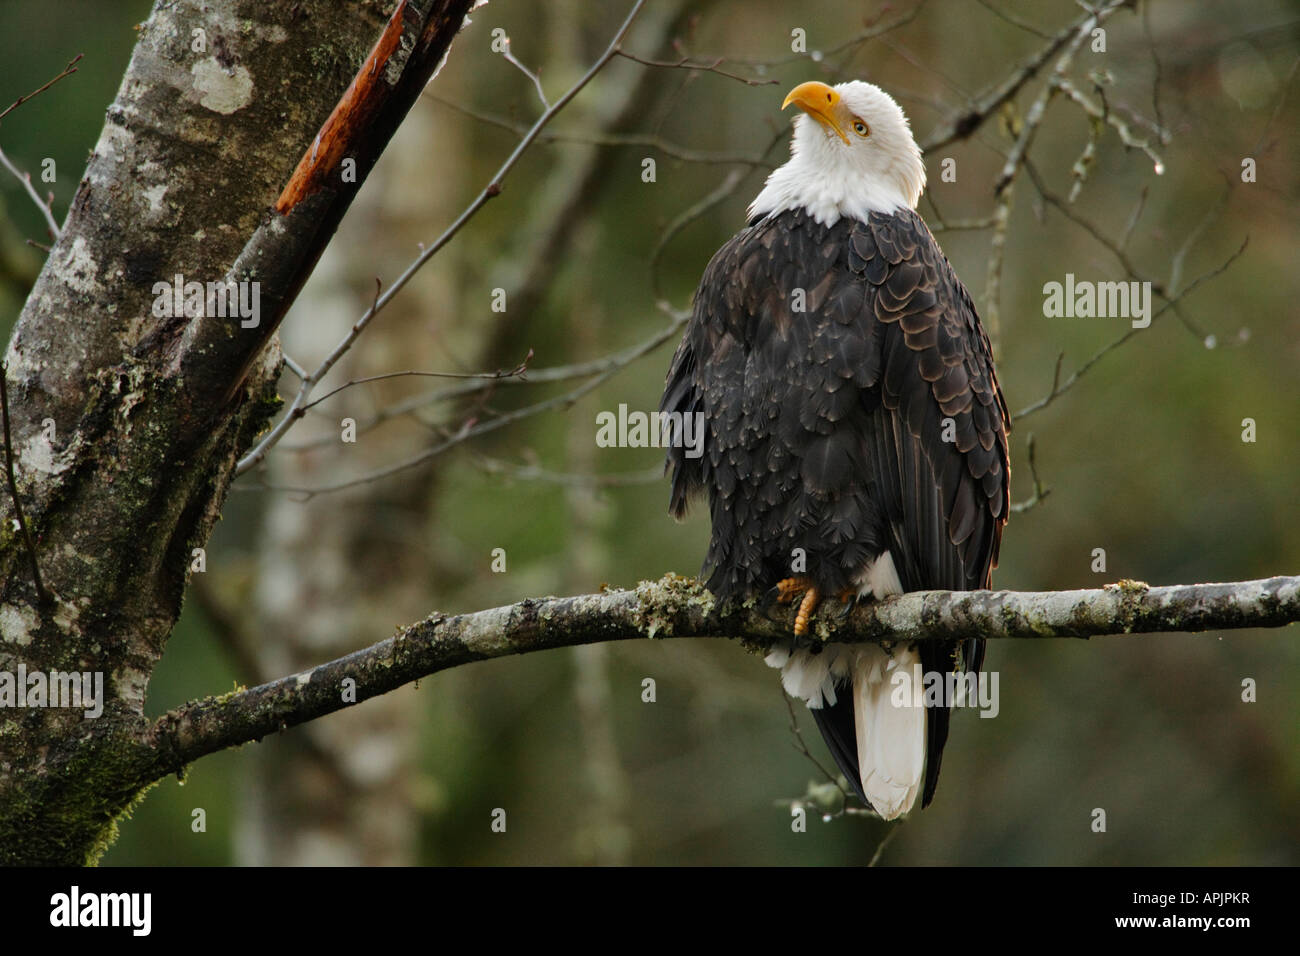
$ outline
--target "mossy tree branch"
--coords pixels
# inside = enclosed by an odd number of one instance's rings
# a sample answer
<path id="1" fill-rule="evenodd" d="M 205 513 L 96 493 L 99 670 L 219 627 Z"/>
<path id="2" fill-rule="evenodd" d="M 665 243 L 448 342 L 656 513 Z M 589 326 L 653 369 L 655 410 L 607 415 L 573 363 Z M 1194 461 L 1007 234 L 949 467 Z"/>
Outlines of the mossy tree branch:
<path id="1" fill-rule="evenodd" d="M 201 757 L 334 712 L 413 681 L 470 662 L 596 642 L 667 637 L 732 638 L 759 650 L 790 637 L 790 622 L 753 601 L 740 605 L 717 605 L 710 593 L 694 580 L 669 575 L 631 590 L 608 590 L 597 594 L 530 599 L 508 606 L 453 616 L 436 614 L 399 630 L 395 636 L 352 654 L 257 687 L 191 703 L 161 716 L 143 735 L 142 744 L 154 752 L 150 773 L 159 778 Z M 1124 581 L 1096 589 L 1038 592 L 988 591 L 918 591 L 879 603 L 861 603 L 840 620 L 833 611 L 816 619 L 817 639 L 880 642 L 964 638 L 1087 638 L 1097 636 L 1280 627 L 1300 621 L 1300 576 L 1282 576 L 1243 582 L 1152 587 L 1140 582 Z"/>

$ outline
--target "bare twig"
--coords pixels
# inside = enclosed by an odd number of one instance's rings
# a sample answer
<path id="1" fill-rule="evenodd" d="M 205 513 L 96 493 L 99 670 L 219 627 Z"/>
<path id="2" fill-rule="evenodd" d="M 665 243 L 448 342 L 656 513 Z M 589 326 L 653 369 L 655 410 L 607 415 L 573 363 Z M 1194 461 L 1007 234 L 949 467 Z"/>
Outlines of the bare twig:
<path id="1" fill-rule="evenodd" d="M 1268 132 L 1280 114 L 1285 104 L 1292 83 L 1300 67 L 1300 55 L 1293 62 L 1285 80 L 1282 84 L 1278 99 L 1252 150 L 1252 155 L 1257 156 L 1267 136 Z"/>
<path id="2" fill-rule="evenodd" d="M 10 105 L 0 112 L 0 120 L 20 106 L 51 87 L 63 79 L 78 71 L 76 65 L 85 55 L 79 54 L 72 58 L 60 73 L 30 93 L 19 97 Z"/>
<path id="3" fill-rule="evenodd" d="M 1146 0 L 1142 4 L 1142 23 L 1143 31 L 1151 57 L 1154 71 L 1152 86 L 1152 106 L 1157 128 L 1161 130 L 1165 129 L 1160 102 L 1160 89 L 1162 81 L 1163 68 L 1151 30 L 1150 19 L 1151 0 Z M 1163 144 L 1168 142 L 1167 133 L 1160 133 L 1160 139 Z"/>
<path id="4" fill-rule="evenodd" d="M 1091 117 L 1110 126 L 1117 131 L 1125 147 L 1141 150 L 1152 160 L 1154 171 L 1157 175 L 1162 175 L 1165 169 L 1164 162 L 1146 140 L 1136 137 L 1127 124 L 1113 112 L 1094 102 L 1067 78 L 1063 76 L 1055 79 L 1056 86 L 1065 93 Z"/>
<path id="5" fill-rule="evenodd" d="M 1121 251 L 1125 251 L 1144 210 L 1149 191 L 1148 185 L 1144 183 L 1134 209 L 1126 223 L 1125 229 L 1117 248 Z"/>
<path id="6" fill-rule="evenodd" d="M 496 323 L 482 353 L 495 364 L 503 364 L 517 347 L 516 342 L 529 337 L 546 304 L 557 292 L 556 277 L 583 258 L 573 255 L 575 245 L 591 227 L 595 211 L 623 179 L 620 171 L 628 158 L 619 151 L 599 148 L 599 144 L 581 144 L 579 148 L 563 150 L 552 162 L 544 177 L 531 183 L 527 215 L 516 222 L 507 245 L 500 250 L 495 268 L 498 286 L 510 289 L 510 320 Z M 602 77 L 601 92 L 583 112 L 583 128 L 614 136 L 643 124 L 659 95 L 659 72 L 647 69 L 615 70 Z M 637 43 L 654 52 L 695 22 L 689 10 L 696 0 L 663 0 L 646 8 L 638 22 Z M 658 137 L 659 130 L 638 130 Z"/>
<path id="7" fill-rule="evenodd" d="M 47 224 L 47 230 L 51 238 L 57 241 L 61 234 L 60 228 L 52 213 L 53 193 L 47 199 L 43 200 L 32 184 L 30 173 L 23 172 L 14 165 L 1 148 L 0 150 L 0 164 L 22 183 L 25 190 L 40 211 Z"/>
<path id="8" fill-rule="evenodd" d="M 357 386 L 378 381 L 405 377 L 479 380 L 495 382 L 509 378 L 526 379 L 528 363 L 534 354 L 532 348 L 522 362 L 512 369 L 502 369 L 494 372 L 472 373 L 461 373 L 408 370 L 377 374 L 350 380 L 302 406 L 304 412 L 323 402 L 342 391 Z"/>
<path id="9" fill-rule="evenodd" d="M 717 187 L 700 200 L 677 215 L 662 231 L 651 253 L 649 266 L 652 288 L 657 299 L 661 301 L 666 301 L 661 289 L 658 266 L 669 242 L 686 226 L 707 214 L 710 210 L 719 205 L 731 196 L 745 179 L 744 171 L 732 170 Z"/>
<path id="10" fill-rule="evenodd" d="M 1004 21 L 1044 39 L 1051 40 L 1051 35 L 1022 19 L 993 5 L 989 0 L 977 0 L 981 5 Z"/>
<path id="11" fill-rule="evenodd" d="M 1031 473 L 1032 485 L 1032 493 L 1030 498 L 1022 502 L 1012 503 L 1011 508 L 1012 513 L 1023 513 L 1036 506 L 1050 494 L 1051 488 L 1043 486 L 1037 473 L 1035 456 L 1036 446 L 1034 433 L 1030 433 L 1027 440 L 1027 462 Z M 1057 359 L 1053 389 L 1057 389 L 1063 353 Z"/>
<path id="12" fill-rule="evenodd" d="M 1069 220 L 1079 226 L 1113 254 L 1127 274 L 1138 281 L 1151 281 L 1153 293 L 1167 299 L 1167 290 L 1163 283 L 1148 279 L 1136 266 L 1128 255 L 1123 245 L 1115 243 L 1096 225 L 1072 208 L 1068 201 L 1058 196 L 1048 189 L 1032 161 L 1026 160 L 1023 164 L 1025 170 L 1040 196 Z"/>
<path id="13" fill-rule="evenodd" d="M 504 40 L 504 49 L 502 55 L 505 60 L 513 65 L 521 72 L 532 81 L 542 105 L 545 110 L 549 110 L 551 106 L 546 96 L 538 74 L 530 70 L 511 53 L 509 36 Z"/>
<path id="14" fill-rule="evenodd" d="M 968 106 L 973 102 L 969 92 L 927 58 L 914 53 L 902 42 L 886 36 L 881 42 L 915 69 L 919 73 L 927 73 L 935 77 L 952 92 L 956 93 Z M 947 108 L 940 104 L 930 104 L 940 106 L 943 112 L 948 112 Z"/>
<path id="15" fill-rule="evenodd" d="M 620 49 L 616 55 L 649 67 L 681 69 L 712 73 L 736 80 L 750 86 L 774 85 L 780 81 L 773 79 L 759 79 L 751 78 L 720 69 L 720 65 L 727 60 L 723 57 L 717 57 L 710 63 L 700 63 L 690 62 L 690 57 L 683 57 L 675 61 L 662 61 L 645 58 Z"/>
<path id="16" fill-rule="evenodd" d="M 831 773 L 810 751 L 802 735 L 794 707 L 793 698 L 783 692 L 782 696 L 786 705 L 790 720 L 790 730 L 794 739 L 792 745 L 813 764 L 826 780 L 840 790 L 840 791 L 847 800 L 850 794 L 840 785 L 838 776 Z"/>
<path id="17" fill-rule="evenodd" d="M 769 60 L 733 57 L 730 61 L 764 69 L 768 69 L 811 59 L 816 63 L 858 47 L 867 41 L 894 31 L 916 19 L 925 5 L 925 0 L 918 1 L 904 13 L 888 21 L 882 22 L 883 14 L 889 9 L 887 5 L 879 15 L 867 22 L 863 30 L 837 45 L 823 49 L 815 49 Z"/>
<path id="18" fill-rule="evenodd" d="M 1019 134 L 1006 158 L 1003 168 L 995 183 L 994 192 L 998 196 L 1013 182 L 1023 164 L 1036 133 L 1044 118 L 1048 105 L 1057 92 L 1079 49 L 1095 27 L 1116 10 L 1125 4 L 1128 0 L 1112 0 L 1107 6 L 1092 12 L 1078 24 L 1055 63 L 1052 74 L 1028 110 Z"/>
<path id="19" fill-rule="evenodd" d="M 1232 183 L 1230 179 L 1214 204 L 1193 230 L 1187 235 L 1172 259 L 1168 287 L 1170 295 L 1175 295 L 1181 285 L 1183 272 L 1187 256 L 1218 217 L 1226 205 L 1232 190 Z"/>
<path id="20" fill-rule="evenodd" d="M 888 830 L 881 840 L 867 866 L 874 867 L 878 864 L 884 851 L 901 828 L 903 821 L 900 820 L 890 826 Z"/>
<path id="21" fill-rule="evenodd" d="M 992 221 L 993 232 L 990 242 L 990 253 L 987 271 L 984 318 L 995 358 L 1000 357 L 1000 295 L 1001 277 L 1014 191 L 1010 184 L 998 194 Z"/>
<path id="22" fill-rule="evenodd" d="M 32 184 L 30 174 L 20 170 L 12 163 L 4 152 L 0 149 L 0 163 L 21 183 L 40 211 L 47 224 L 47 229 L 51 238 L 57 240 L 62 233 L 52 213 L 53 194 L 47 199 L 42 199 Z M 84 54 L 77 54 L 65 67 L 61 72 L 41 86 L 30 93 L 19 97 L 0 113 L 0 120 L 24 103 L 48 89 L 61 80 L 77 71 L 76 64 L 83 58 Z M 43 249 L 48 253 L 48 249 L 35 243 L 31 243 Z"/>
<path id="23" fill-rule="evenodd" d="M 282 357 L 286 367 L 296 376 L 301 380 L 305 379 L 308 373 L 301 365 L 287 354 L 282 352 Z"/>

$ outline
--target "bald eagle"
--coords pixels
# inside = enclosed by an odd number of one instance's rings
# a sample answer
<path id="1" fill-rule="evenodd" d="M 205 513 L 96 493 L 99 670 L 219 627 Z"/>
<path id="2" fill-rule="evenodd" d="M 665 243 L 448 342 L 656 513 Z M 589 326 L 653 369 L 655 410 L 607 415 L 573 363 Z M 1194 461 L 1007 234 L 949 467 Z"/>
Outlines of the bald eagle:
<path id="1" fill-rule="evenodd" d="M 791 90 L 782 107 L 797 105 L 790 160 L 772 173 L 749 209 L 748 224 L 716 253 L 703 275 L 685 333 L 672 361 L 660 409 L 666 423 L 702 415 L 703 453 L 667 435 L 672 514 L 680 520 L 695 497 L 707 497 L 713 533 L 704 566 L 708 588 L 722 601 L 764 595 L 797 607 L 790 646 L 773 648 L 766 662 L 781 669 L 785 689 L 808 705 L 834 758 L 859 798 L 883 818 L 893 820 L 934 796 L 953 701 L 924 706 L 927 677 L 983 667 L 983 639 L 888 646 L 810 641 L 809 620 L 823 597 L 844 602 L 926 589 L 989 588 L 1009 507 L 1008 415 L 987 340 L 969 295 L 916 210 L 927 175 L 904 112 L 884 90 L 862 81 L 830 85 L 808 81 Z"/>

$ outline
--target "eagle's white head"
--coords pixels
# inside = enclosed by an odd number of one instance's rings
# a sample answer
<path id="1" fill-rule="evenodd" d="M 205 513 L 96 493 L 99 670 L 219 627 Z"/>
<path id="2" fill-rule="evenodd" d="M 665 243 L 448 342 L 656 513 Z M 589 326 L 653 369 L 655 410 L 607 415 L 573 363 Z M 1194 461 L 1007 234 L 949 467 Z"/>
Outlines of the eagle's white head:
<path id="1" fill-rule="evenodd" d="M 829 226 L 843 216 L 864 220 L 871 211 L 886 212 L 915 208 L 927 180 L 921 152 L 912 135 L 907 118 L 895 101 L 879 87 L 860 80 L 830 86 L 819 82 L 806 82 L 792 89 L 781 108 L 794 104 L 804 112 L 795 118 L 790 161 L 770 174 L 765 186 L 748 209 L 750 218 L 804 207 L 817 221 Z"/>

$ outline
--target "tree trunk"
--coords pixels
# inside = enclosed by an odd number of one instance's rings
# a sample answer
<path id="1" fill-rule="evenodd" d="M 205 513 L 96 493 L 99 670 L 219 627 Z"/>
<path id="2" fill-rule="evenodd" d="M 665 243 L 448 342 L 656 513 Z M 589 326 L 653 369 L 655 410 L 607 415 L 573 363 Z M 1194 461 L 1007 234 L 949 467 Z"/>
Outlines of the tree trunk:
<path id="1" fill-rule="evenodd" d="M 16 326 L 7 355 L 14 465 L 48 600 L 39 598 L 7 495 L 0 535 L 0 669 L 10 673 L 89 672 L 103 677 L 103 714 L 88 720 L 79 709 L 34 706 L 0 709 L 0 861 L 75 864 L 95 859 L 111 839 L 116 818 L 141 794 L 151 761 L 143 715 L 146 686 L 180 611 L 194 549 L 203 547 L 220 512 L 237 457 L 274 411 L 278 348 L 262 348 L 279 316 L 250 331 L 229 319 L 168 320 L 155 315 L 156 283 L 221 281 L 254 233 L 385 26 L 373 3 L 321 0 L 269 6 L 256 0 L 159 2 L 140 30 L 139 41 L 63 227 Z M 431 1 L 419 47 L 423 77 L 399 73 L 413 99 L 460 26 L 470 2 Z M 305 278 L 336 217 L 303 240 L 296 278 Z M 396 103 L 381 118 L 373 147 L 376 156 L 408 104 Z M 340 217 L 351 196 L 335 192 L 308 209 Z M 292 298 L 293 289 L 282 283 L 267 291 Z M 357 161 L 362 180 L 374 156 Z"/>

